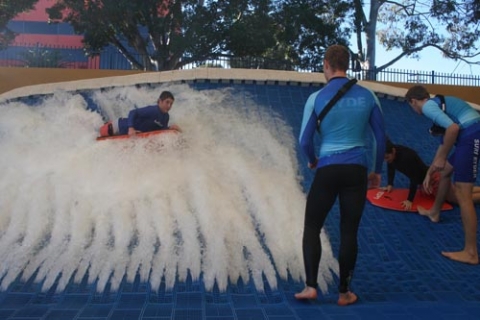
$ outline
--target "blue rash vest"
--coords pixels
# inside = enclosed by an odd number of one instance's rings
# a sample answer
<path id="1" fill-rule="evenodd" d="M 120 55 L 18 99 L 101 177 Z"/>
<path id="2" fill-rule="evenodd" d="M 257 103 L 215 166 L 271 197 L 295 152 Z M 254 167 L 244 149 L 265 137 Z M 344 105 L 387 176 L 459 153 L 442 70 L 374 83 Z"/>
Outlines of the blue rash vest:
<path id="1" fill-rule="evenodd" d="M 354 85 L 331 109 L 320 124 L 320 145 L 318 156 L 317 168 L 333 164 L 358 164 L 368 168 L 367 148 L 369 139 L 373 139 L 372 148 L 373 156 L 372 170 L 376 173 L 381 173 L 384 156 L 386 139 L 384 119 L 379 100 L 373 92 L 359 85 Z M 307 157 L 310 163 L 315 163 L 317 157 L 314 148 L 314 135 L 318 134 L 316 130 L 317 116 L 336 93 L 349 79 L 345 77 L 337 77 L 331 79 L 322 89 L 310 95 L 305 105 L 299 140 L 301 148 Z"/>
<path id="2" fill-rule="evenodd" d="M 169 115 L 168 113 L 164 113 L 159 109 L 158 105 L 153 105 L 140 108 L 134 109 L 129 112 L 128 118 L 120 118 L 118 121 L 119 130 L 119 134 L 123 135 L 128 133 L 128 128 L 132 127 L 136 130 L 142 132 L 146 132 L 158 130 L 168 129 Z"/>
<path id="3" fill-rule="evenodd" d="M 480 114 L 466 102 L 458 98 L 450 96 L 444 96 L 446 108 L 445 112 L 442 111 L 440 98 L 436 97 L 428 100 L 422 107 L 422 113 L 438 125 L 444 128 L 447 128 L 454 123 L 458 124 L 461 130 L 468 128 L 471 125 L 480 121 Z"/>

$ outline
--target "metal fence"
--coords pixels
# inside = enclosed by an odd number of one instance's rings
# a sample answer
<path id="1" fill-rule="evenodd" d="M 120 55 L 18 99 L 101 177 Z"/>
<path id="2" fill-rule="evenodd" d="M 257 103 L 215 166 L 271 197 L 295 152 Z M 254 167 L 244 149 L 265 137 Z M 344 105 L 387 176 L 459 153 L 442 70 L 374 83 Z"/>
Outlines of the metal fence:
<path id="1" fill-rule="evenodd" d="M 7 67 L 34 67 L 88 69 L 105 69 L 128 70 L 133 68 L 127 59 L 113 47 L 108 47 L 94 57 L 87 56 L 82 48 L 62 47 L 48 47 L 37 45 L 26 44 L 9 47 L 5 50 L 0 51 L 0 66 Z M 353 69 L 348 71 L 349 76 L 362 80 L 370 80 L 384 82 L 415 83 L 452 85 L 471 86 L 480 86 L 480 75 L 466 75 L 443 73 L 432 71 L 419 71 L 395 69 L 384 69 L 380 71 L 376 69 L 353 71 Z M 236 68 L 282 70 L 302 72 L 321 72 L 321 69 L 304 69 L 296 67 L 289 61 L 272 60 L 261 57 L 245 57 L 222 56 L 184 64 L 180 69 L 206 68 Z M 141 56 L 137 54 L 136 58 L 140 60 Z"/>
<path id="2" fill-rule="evenodd" d="M 39 45 L 25 44 L 24 45 L 10 46 L 6 49 L 0 51 L 0 67 L 27 67 L 50 68 L 61 68 L 84 69 L 98 69 L 97 62 L 98 64 L 97 58 L 90 58 L 86 56 L 82 48 L 57 46 L 48 47 Z"/>
<path id="3" fill-rule="evenodd" d="M 380 71 L 374 70 L 361 70 L 357 72 L 349 71 L 349 75 L 360 80 L 373 80 L 383 82 L 416 83 L 433 84 L 468 86 L 480 86 L 480 75 L 467 75 L 448 73 L 442 73 L 434 71 L 419 71 L 395 69 L 389 68 L 391 69 L 384 69 Z"/>

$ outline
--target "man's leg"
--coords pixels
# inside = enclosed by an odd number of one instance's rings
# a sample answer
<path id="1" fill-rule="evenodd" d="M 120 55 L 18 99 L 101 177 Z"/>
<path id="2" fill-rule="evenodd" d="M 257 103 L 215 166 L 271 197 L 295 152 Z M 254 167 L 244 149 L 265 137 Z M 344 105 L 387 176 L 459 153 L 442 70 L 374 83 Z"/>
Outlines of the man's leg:
<path id="1" fill-rule="evenodd" d="M 441 252 L 444 256 L 456 261 L 471 264 L 478 264 L 479 262 L 476 239 L 477 227 L 477 218 L 475 209 L 472 198 L 473 183 L 459 182 L 455 182 L 455 193 L 460 209 L 465 237 L 465 243 L 463 251 L 453 252 Z"/>
<path id="2" fill-rule="evenodd" d="M 458 201 L 455 194 L 456 190 L 454 183 L 451 183 L 448 191 L 446 197 L 446 201 L 452 204 L 458 204 Z"/>
<path id="3" fill-rule="evenodd" d="M 474 203 L 475 204 L 480 203 L 480 187 L 478 186 L 474 186 L 473 188 L 472 195 L 472 199 Z"/>
<path id="4" fill-rule="evenodd" d="M 339 298 L 337 303 L 341 306 L 345 306 L 357 302 L 357 297 L 354 293 L 350 291 L 350 283 L 352 279 L 356 263 L 358 251 L 358 230 L 363 212 L 366 199 L 367 187 L 367 171 L 365 167 L 351 165 L 344 170 L 349 180 L 344 182 L 345 187 L 341 190 L 339 198 L 340 202 L 340 246 L 339 261 L 340 271 Z"/>
<path id="5" fill-rule="evenodd" d="M 451 185 L 448 193 L 446 199 L 449 203 L 458 204 L 458 201 L 455 192 L 456 189 L 454 184 L 452 183 Z M 480 186 L 474 186 L 472 192 L 472 199 L 474 204 L 479 204 L 480 202 Z"/>
<path id="6" fill-rule="evenodd" d="M 314 180 L 311 186 L 307 199 L 305 211 L 304 229 L 303 233 L 302 246 L 304 265 L 306 276 L 306 286 L 303 290 L 295 295 L 296 299 L 317 299 L 317 283 L 319 263 L 321 258 L 322 248 L 320 237 L 321 229 L 330 210 L 334 204 L 338 193 L 335 181 L 342 167 L 336 166 L 328 166 L 317 169 Z"/>
<path id="7" fill-rule="evenodd" d="M 451 176 L 453 172 L 453 168 L 451 164 L 447 161 L 445 168 L 441 172 L 441 176 L 438 189 L 433 206 L 429 209 L 423 208 L 425 207 L 418 206 L 418 211 L 420 215 L 426 216 L 433 222 L 438 222 L 440 218 L 441 208 L 446 199 L 448 193 L 450 188 L 451 182 Z"/>

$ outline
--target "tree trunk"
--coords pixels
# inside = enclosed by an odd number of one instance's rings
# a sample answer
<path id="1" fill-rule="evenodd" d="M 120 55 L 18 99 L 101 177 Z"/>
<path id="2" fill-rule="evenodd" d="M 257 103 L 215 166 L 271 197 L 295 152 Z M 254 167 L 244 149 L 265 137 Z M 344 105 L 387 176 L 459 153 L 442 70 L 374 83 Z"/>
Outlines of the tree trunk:
<path id="1" fill-rule="evenodd" d="M 378 12 L 381 5 L 380 0 L 371 0 L 369 18 L 368 22 L 365 27 L 366 48 L 366 52 L 365 63 L 364 69 L 367 69 L 366 80 L 376 80 L 376 43 L 376 28 L 378 16 Z"/>

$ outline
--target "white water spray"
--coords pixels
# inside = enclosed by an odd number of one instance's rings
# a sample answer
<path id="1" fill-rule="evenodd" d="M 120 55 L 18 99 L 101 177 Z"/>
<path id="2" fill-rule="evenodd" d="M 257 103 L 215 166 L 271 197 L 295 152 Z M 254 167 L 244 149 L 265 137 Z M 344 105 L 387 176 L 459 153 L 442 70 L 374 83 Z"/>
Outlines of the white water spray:
<path id="1" fill-rule="evenodd" d="M 177 123 L 185 131 L 180 135 L 166 135 L 118 141 L 96 141 L 97 132 L 103 121 L 99 113 L 86 110 L 87 103 L 81 95 L 62 92 L 47 97 L 34 107 L 11 101 L 0 106 L 0 220 L 1 289 L 5 289 L 20 275 L 25 280 L 35 275 L 35 281 L 43 282 L 43 290 L 49 290 L 61 273 L 57 288 L 61 292 L 71 280 L 79 282 L 88 273 L 88 282 L 97 283 L 97 290 L 102 291 L 109 282 L 113 290 L 118 289 L 124 275 L 131 282 L 137 273 L 157 291 L 163 278 L 168 288 L 173 288 L 177 275 L 181 282 L 190 273 L 194 280 L 202 279 L 207 291 L 217 284 L 220 290 L 225 290 L 229 282 L 235 283 L 241 276 L 244 281 L 252 280 L 258 290 L 263 290 L 263 275 L 273 289 L 277 284 L 277 276 L 301 281 L 303 274 L 301 244 L 305 198 L 298 180 L 298 166 L 294 149 L 295 140 L 286 124 L 271 112 L 256 104 L 245 95 L 230 89 L 196 91 L 185 85 L 172 85 L 154 89 L 126 87 L 94 92 L 92 98 L 109 119 L 125 116 L 132 107 L 154 104 L 161 90 L 171 90 L 176 97 L 169 123 Z M 320 288 L 325 291 L 338 267 L 326 235 L 322 232 L 323 252 L 319 278 Z"/>

